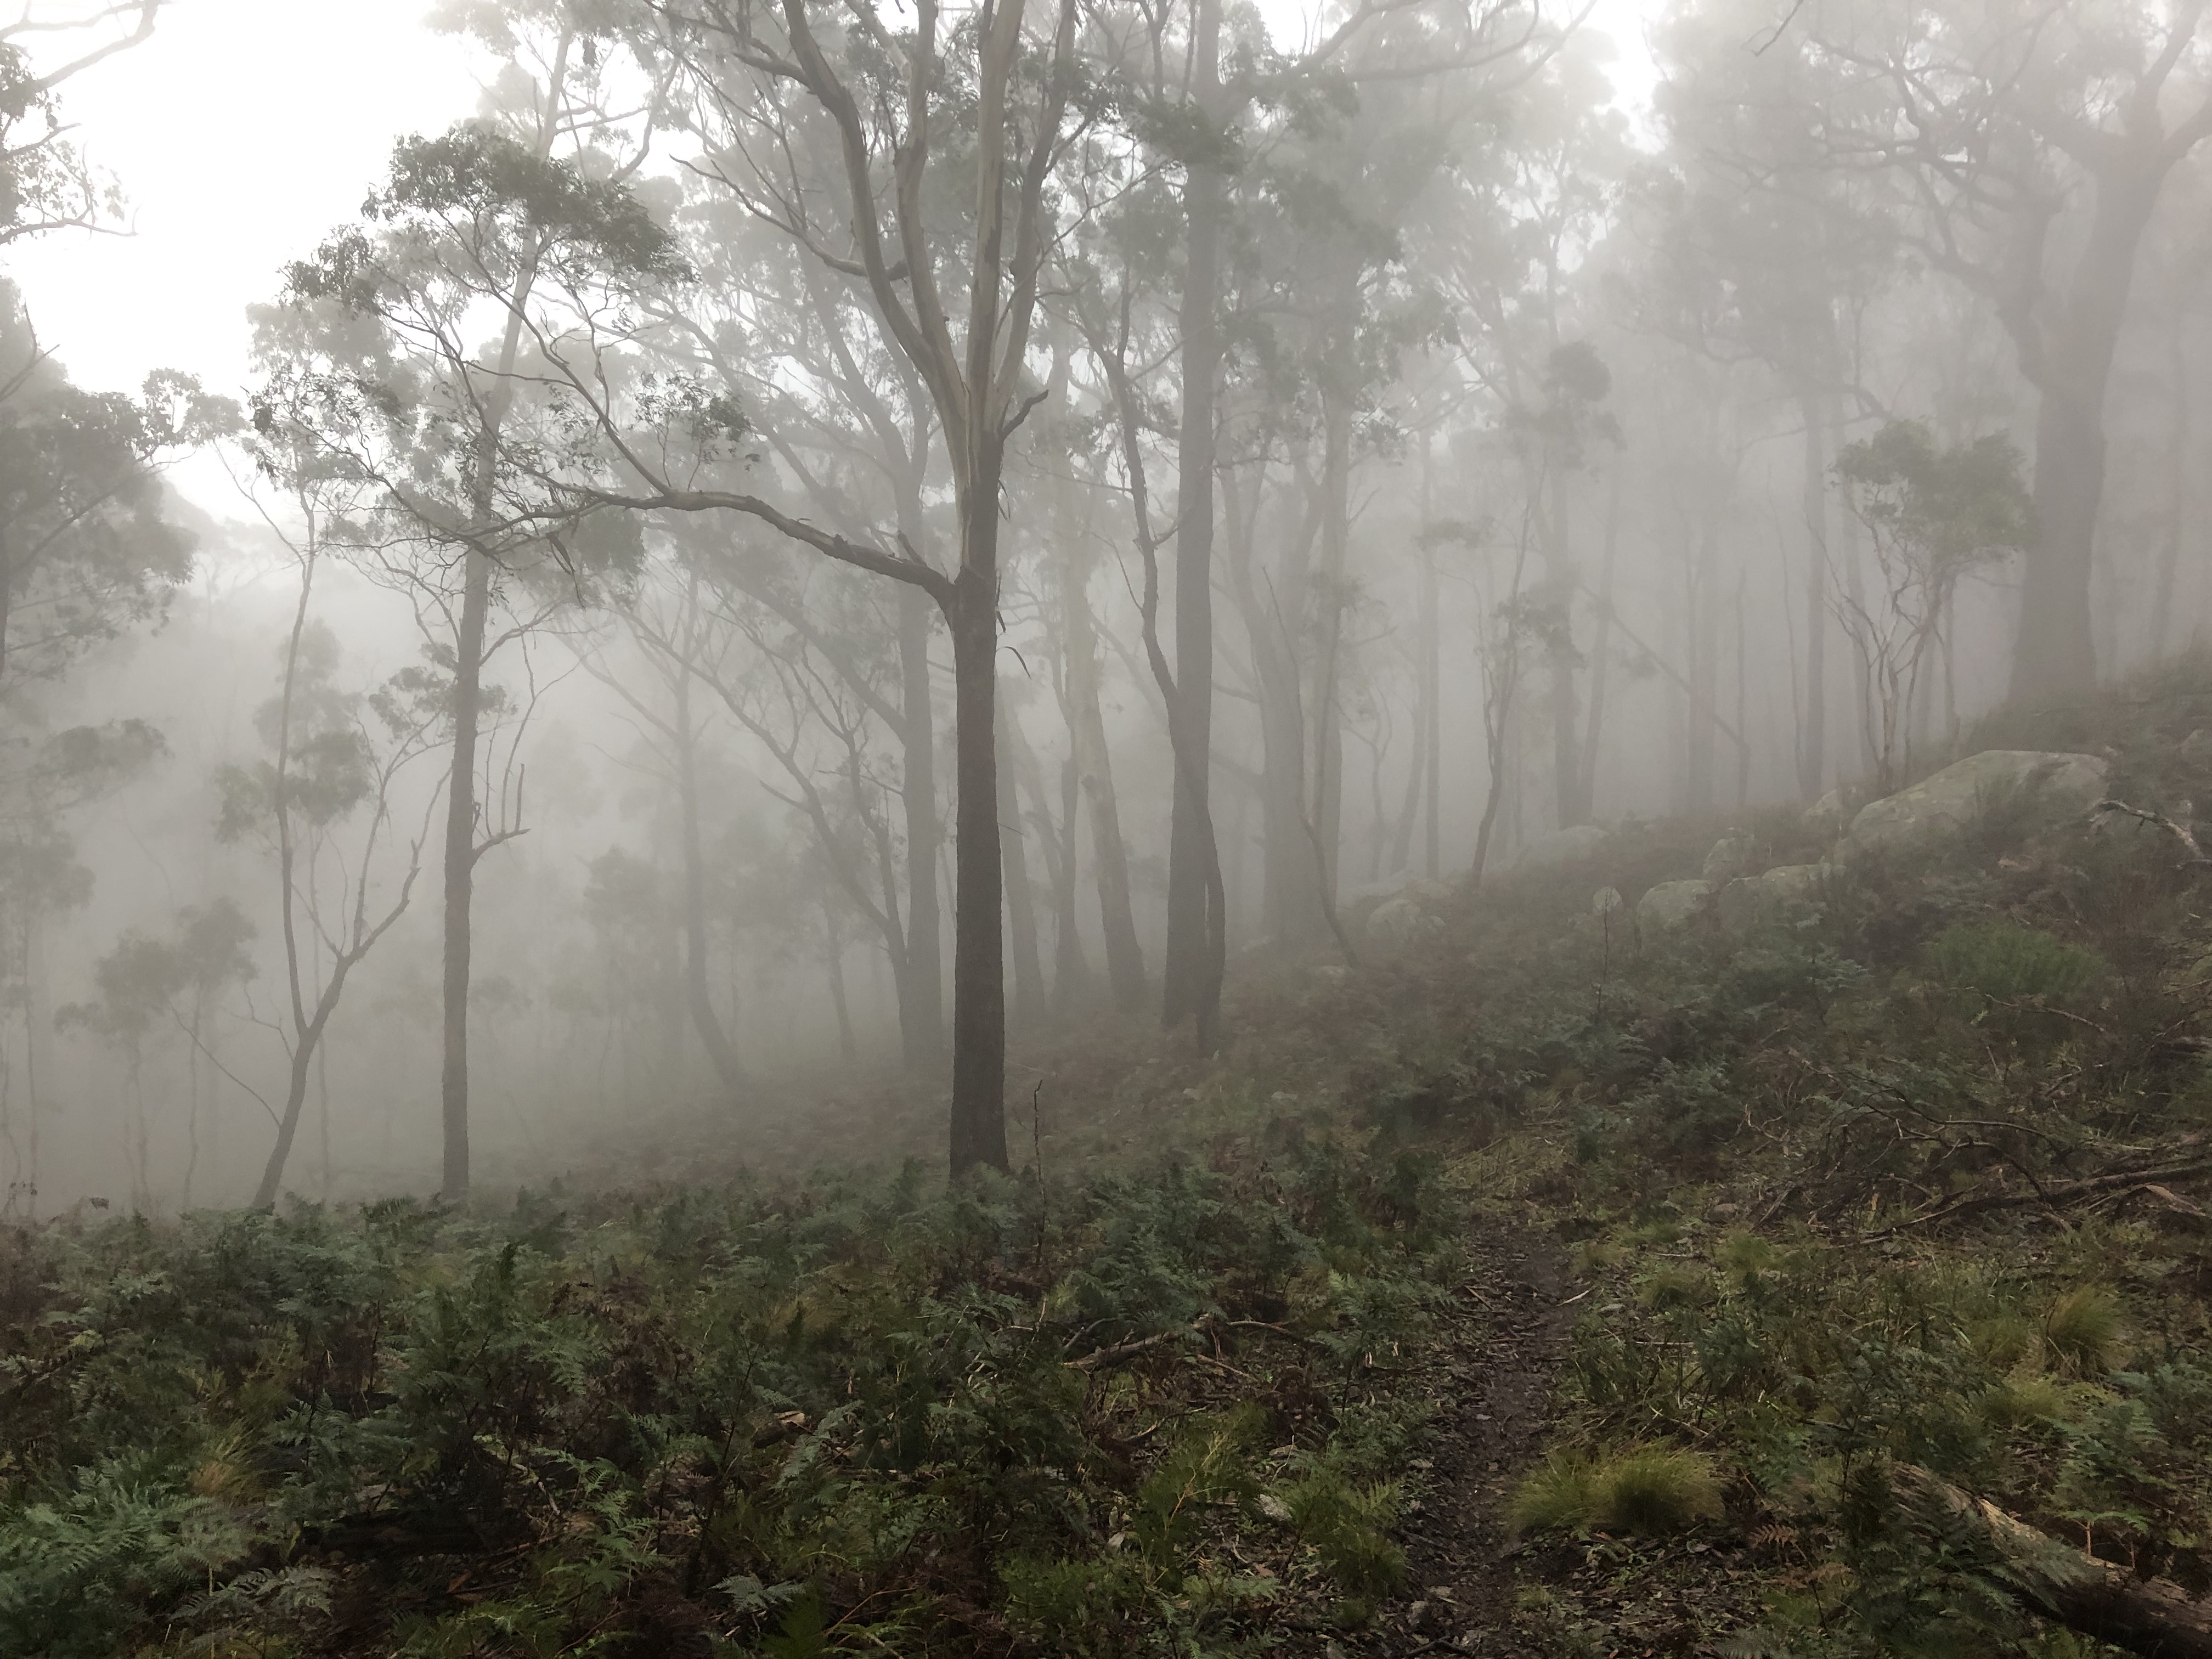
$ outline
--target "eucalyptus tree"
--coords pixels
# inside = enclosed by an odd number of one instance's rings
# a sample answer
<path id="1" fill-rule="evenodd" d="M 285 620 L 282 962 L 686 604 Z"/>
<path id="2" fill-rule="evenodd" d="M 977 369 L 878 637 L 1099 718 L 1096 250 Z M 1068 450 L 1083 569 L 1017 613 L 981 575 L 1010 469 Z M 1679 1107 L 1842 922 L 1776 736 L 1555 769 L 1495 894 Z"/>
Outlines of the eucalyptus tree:
<path id="1" fill-rule="evenodd" d="M 236 426 L 236 405 L 205 393 L 191 377 L 165 370 L 148 375 L 139 397 L 81 391 L 39 345 L 15 288 L 0 283 L 0 700 L 63 674 L 90 647 L 162 616 L 172 591 L 191 569 L 193 540 L 168 512 L 161 474 L 167 465 Z"/>
<path id="2" fill-rule="evenodd" d="M 188 1205 L 198 1147 L 199 1061 L 204 1056 L 236 1082 L 205 1042 L 204 1027 L 210 1000 L 228 988 L 242 984 L 253 975 L 254 963 L 247 948 L 256 931 L 238 904 L 227 897 L 178 910 L 171 932 L 159 936 L 129 931 L 94 965 L 94 999 L 57 1010 L 58 1027 L 87 1031 L 124 1058 L 126 1068 L 125 1154 L 131 1177 L 134 1207 L 143 1214 L 155 1207 L 151 1128 L 143 1079 L 147 1042 L 158 1029 L 169 1026 L 185 1039 L 190 1079 L 190 1113 L 186 1126 L 190 1159 L 182 1177 L 181 1201 Z"/>
<path id="3" fill-rule="evenodd" d="M 876 521 L 892 523 L 901 545 L 933 562 L 945 526 L 932 504 L 939 448 L 935 408 L 914 363 L 872 324 L 872 301 L 848 274 L 830 270 L 791 238 L 757 220 L 711 182 L 696 182 L 678 217 L 696 280 L 654 307 L 665 328 L 659 350 L 689 374 L 742 389 L 755 438 L 822 520 L 844 537 L 865 539 Z M 931 667 L 933 603 L 921 586 L 898 583 L 884 599 L 882 629 L 871 627 L 864 605 L 848 609 L 844 639 L 824 638 L 792 598 L 794 584 L 775 561 L 748 543 L 702 566 L 727 602 L 757 601 L 805 635 L 898 742 L 905 898 L 897 982 L 905 1060 L 916 1070 L 938 1066 L 944 1055 L 941 908 L 937 868 L 943 840 L 937 781 L 937 714 Z M 888 696 L 877 684 L 864 635 L 878 630 L 896 641 L 899 674 Z"/>
<path id="4" fill-rule="evenodd" d="M 1899 232 L 1912 254 L 1979 294 L 2006 326 L 2021 372 L 2037 393 L 2033 489 L 2037 531 L 2025 557 L 2011 689 L 2020 697 L 2067 693 L 2090 684 L 2097 672 L 2089 585 L 2106 465 L 2106 397 L 2140 252 L 2172 171 L 2212 133 L 2211 38 L 2200 0 L 1978 0 L 1943 8 L 1910 3 L 1829 9 L 1807 21 L 1819 52 L 1842 70 L 1843 94 L 1829 101 L 1822 132 L 1834 166 L 1891 176 L 1904 199 Z"/>
<path id="5" fill-rule="evenodd" d="M 594 647 L 583 647 L 583 664 L 594 678 L 612 690 L 641 724 L 641 732 L 675 789 L 679 850 L 684 998 L 690 1020 L 726 1101 L 736 1102 L 750 1079 L 713 996 L 709 973 L 708 879 L 702 822 L 701 752 L 710 713 L 701 708 L 702 676 L 716 626 L 695 556 L 651 573 L 624 597 L 620 608 L 624 632 L 653 683 L 649 691 L 610 665 Z"/>
<path id="6" fill-rule="evenodd" d="M 1119 74 L 1137 90 L 1143 131 L 1156 164 L 1178 184 L 1181 235 L 1172 247 L 1176 383 L 1173 612 L 1176 726 L 1194 754 L 1212 757 L 1216 635 L 1212 613 L 1222 375 L 1240 322 L 1224 311 L 1233 283 L 1240 199 L 1267 187 L 1264 155 L 1287 131 L 1358 107 L 1362 88 L 1391 88 L 1483 69 L 1543 50 L 1547 35 L 1540 5 L 1496 0 L 1466 7 L 1431 6 L 1419 0 L 1362 0 L 1344 9 L 1319 35 L 1287 52 L 1272 43 L 1254 14 L 1224 8 L 1218 0 L 1191 0 L 1190 5 L 1134 8 L 1116 43 Z M 1171 823 L 1164 1000 L 1167 1023 L 1209 1015 L 1219 999 L 1218 942 L 1226 921 L 1212 909 L 1221 860 L 1210 801 L 1210 766 L 1177 766 Z M 1331 799 L 1336 787 L 1324 766 L 1321 793 Z"/>
<path id="7" fill-rule="evenodd" d="M 1250 144 L 1231 267 L 1235 395 L 1224 402 L 1222 478 L 1230 526 L 1227 586 L 1242 617 L 1262 735 L 1269 927 L 1286 937 L 1317 937 L 1332 911 L 1340 835 L 1346 693 L 1354 674 L 1345 627 L 1364 578 L 1352 560 L 1356 468 L 1400 447 L 1395 392 L 1407 356 L 1437 341 L 1446 317 L 1425 273 L 1408 262 L 1405 227 L 1433 184 L 1456 104 L 1448 100 L 1360 101 L 1350 80 L 1313 83 L 1335 95 Z M 1425 60 L 1382 38 L 1361 49 L 1359 73 L 1415 72 Z M 1257 548 L 1272 540 L 1274 559 L 1261 562 Z M 1282 521 L 1271 537 L 1260 527 L 1270 515 Z"/>
<path id="8" fill-rule="evenodd" d="M 817 553 L 923 589 L 945 617 L 955 683 L 956 869 L 951 1166 L 957 1176 L 980 1164 L 1006 1166 L 1004 955 L 995 725 L 1000 497 L 1008 443 L 1038 398 L 1030 359 L 1040 275 L 1056 221 L 1050 188 L 1079 90 L 1074 0 L 1063 0 L 1033 32 L 1021 0 L 950 18 L 927 0 L 902 34 L 872 4 L 830 21 L 789 0 L 774 11 L 710 0 L 637 0 L 635 45 L 649 66 L 673 65 L 686 95 L 683 118 L 703 142 L 690 165 L 802 246 L 811 258 L 863 285 L 872 319 L 926 388 L 945 453 L 957 526 L 957 567 L 950 573 L 897 543 L 896 526 L 860 539 L 814 524 L 754 493 L 676 476 L 654 453 L 627 442 L 582 362 L 572 362 L 571 391 L 601 410 L 603 431 L 617 441 L 626 474 L 593 492 L 601 505 L 744 514 L 767 523 Z M 931 163 L 951 144 L 972 187 L 963 204 Z M 968 287 L 964 324 L 946 307 L 945 288 L 955 282 Z"/>
<path id="9" fill-rule="evenodd" d="M 1863 400 L 1856 362 L 1860 318 L 1899 274 L 1895 192 L 1835 165 L 1826 140 L 1826 111 L 1849 91 L 1844 77 L 1802 27 L 1775 28 L 1768 8 L 1726 0 L 1677 7 L 1653 34 L 1663 75 L 1654 100 L 1666 139 L 1657 166 L 1639 179 L 1631 216 L 1645 246 L 1640 279 L 1647 325 L 1716 358 L 1765 363 L 1796 407 L 1802 439 L 1798 512 L 1805 540 L 1799 592 L 1802 663 L 1796 761 L 1799 793 L 1809 801 L 1828 787 L 1828 651 L 1838 570 L 1849 567 L 1841 598 L 1852 592 L 1856 568 L 1848 527 L 1833 520 L 1830 468 L 1847 417 Z"/>
<path id="10" fill-rule="evenodd" d="M 71 817 L 150 771 L 169 752 L 161 729 L 141 719 L 46 732 L 4 733 L 4 778 L 0 778 L 0 1043 L 4 1043 L 8 1019 L 20 1014 L 24 1139 L 15 1141 L 12 1089 L 0 1091 L 0 1141 L 7 1145 L 13 1165 L 1 1204 L 35 1218 L 40 1167 L 42 990 L 43 941 L 53 918 L 83 907 L 94 895 L 94 873 L 81 861 L 70 827 Z M 0 1061 L 12 1075 L 15 1055 L 0 1052 Z"/>
<path id="11" fill-rule="evenodd" d="M 489 663 L 580 597 L 588 582 L 635 561 L 635 526 L 622 517 L 584 520 L 551 501 L 544 483 L 592 439 L 556 396 L 562 341 L 625 332 L 635 290 L 674 281 L 683 268 L 671 237 L 627 186 L 651 139 L 652 96 L 634 119 L 610 106 L 633 90 L 614 76 L 607 35 L 568 4 L 519 0 L 461 8 L 451 21 L 508 55 L 489 114 L 435 137 L 404 139 L 361 217 L 288 270 L 282 298 L 257 315 L 264 380 L 255 420 L 303 446 L 319 468 L 361 484 L 364 509 L 345 529 L 368 567 L 410 594 L 437 664 L 451 675 L 453 710 L 443 850 L 442 1194 L 457 1202 L 469 1189 L 468 999 L 475 866 L 488 851 L 525 830 L 518 821 L 493 822 L 480 787 Z M 614 357 L 599 356 L 601 372 L 620 374 Z"/>
<path id="12" fill-rule="evenodd" d="M 228 763 L 216 772 L 218 842 L 260 847 L 274 865 L 284 978 L 277 1030 L 287 1056 L 287 1091 L 253 1202 L 260 1209 L 275 1205 L 306 1103 L 313 1065 L 354 971 L 407 912 L 422 866 L 434 796 L 410 841 L 398 821 L 403 773 L 447 740 L 451 701 L 448 678 L 428 667 L 405 668 L 368 692 L 351 690 L 339 684 L 340 642 L 312 611 L 316 576 L 327 551 L 330 525 L 349 505 L 343 491 L 332 501 L 313 477 L 291 478 L 298 526 L 278 529 L 297 572 L 297 599 L 279 652 L 277 692 L 258 708 L 253 724 L 264 753 L 254 760 Z M 263 446 L 264 461 L 275 465 L 273 447 Z"/>
<path id="13" fill-rule="evenodd" d="M 115 54 L 142 44 L 155 30 L 164 0 L 118 0 L 63 15 L 27 5 L 13 21 L 0 23 L 0 246 L 56 229 L 98 228 L 119 217 L 123 202 L 118 186 L 94 165 L 60 111 L 59 90 L 64 83 Z M 62 55 L 43 68 L 34 59 L 33 46 L 62 42 Z"/>
<path id="14" fill-rule="evenodd" d="M 1910 714 L 1944 629 L 1951 592 L 1967 572 L 2008 556 L 2029 544 L 2033 531 L 2033 507 L 2019 477 L 2020 454 L 2001 433 L 1951 445 L 1940 444 L 1921 422 L 1895 420 L 1840 452 L 1834 469 L 1847 504 L 1868 531 L 1879 583 L 1871 600 L 1837 599 L 1839 622 L 1869 666 L 1869 729 L 1875 733 L 1874 790 L 1891 793 L 1900 783 L 1899 768 L 1911 752 Z"/>
<path id="15" fill-rule="evenodd" d="M 1504 97 L 1463 106 L 1448 129 L 1446 154 L 1407 232 L 1411 265 L 1440 295 L 1450 318 L 1449 345 L 1467 398 L 1515 436 L 1522 491 L 1540 508 L 1530 521 L 1541 569 L 1523 603 L 1558 618 L 1536 641 L 1548 672 L 1553 818 L 1561 826 L 1587 822 L 1593 810 L 1602 699 L 1585 693 L 1584 670 L 1593 655 L 1582 646 L 1577 621 L 1595 607 L 1597 632 L 1607 627 L 1609 594 L 1587 591 L 1576 508 L 1600 450 L 1620 437 L 1601 407 L 1610 380 L 1593 338 L 1609 320 L 1589 269 L 1614 223 L 1631 156 L 1621 117 L 1607 107 L 1608 90 L 1587 37 L 1574 36 L 1531 67 Z"/>

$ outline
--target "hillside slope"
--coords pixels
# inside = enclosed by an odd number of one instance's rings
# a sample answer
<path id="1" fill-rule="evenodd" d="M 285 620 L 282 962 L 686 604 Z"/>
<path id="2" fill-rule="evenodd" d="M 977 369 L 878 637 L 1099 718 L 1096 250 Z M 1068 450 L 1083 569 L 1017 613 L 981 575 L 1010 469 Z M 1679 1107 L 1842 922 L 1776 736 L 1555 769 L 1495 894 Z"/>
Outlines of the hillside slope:
<path id="1" fill-rule="evenodd" d="M 907 1170 L 523 1195 L 497 1213 L 447 1215 L 412 1205 L 55 1224 L 0 1235 L 0 1650 L 11 1654 L 2084 1654 L 2103 1635 L 2175 1654 L 2212 1576 L 2212 1356 L 2207 1356 L 2212 942 L 2187 803 L 2212 793 L 2212 678 L 2189 675 L 1978 735 L 1975 747 L 2092 754 L 2104 812 L 1995 800 L 1907 855 L 1863 851 L 1771 906 L 1694 893 L 1666 922 L 1650 889 L 1831 860 L 1835 815 L 1625 827 L 1579 860 L 1413 899 L 1353 964 L 1277 956 L 1238 975 L 1223 1055 L 1204 1061 L 1152 1033 L 1101 1026 L 1032 1051 L 1022 1176 L 948 1194 Z"/>

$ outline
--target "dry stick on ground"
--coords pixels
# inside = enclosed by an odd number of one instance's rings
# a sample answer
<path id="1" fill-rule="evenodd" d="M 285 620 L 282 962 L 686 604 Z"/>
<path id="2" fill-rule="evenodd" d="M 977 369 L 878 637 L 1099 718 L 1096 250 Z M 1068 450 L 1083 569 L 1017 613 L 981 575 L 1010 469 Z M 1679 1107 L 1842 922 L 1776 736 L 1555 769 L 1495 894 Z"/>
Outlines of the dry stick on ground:
<path id="1" fill-rule="evenodd" d="M 2116 799 L 2106 799 L 2096 803 L 2090 811 L 2092 820 L 2109 813 L 2130 817 L 2164 830 L 2174 837 L 2185 849 L 2193 863 L 2203 864 L 2212 861 L 2206 860 L 2193 833 L 2183 823 L 2158 813 L 2137 808 Z"/>
<path id="2" fill-rule="evenodd" d="M 2212 1159 L 2173 1165 L 2112 1173 L 2069 1182 L 2053 1184 L 2037 1191 L 1987 1194 L 1969 1197 L 1911 1217 L 1893 1226 L 1861 1235 L 1863 1242 L 1878 1242 L 1910 1230 L 1964 1215 L 1993 1209 L 2043 1204 L 2051 1207 L 2124 1188 L 2139 1188 L 2212 1170 Z"/>
<path id="3" fill-rule="evenodd" d="M 2153 1659 L 2212 1659 L 2212 1601 L 2195 1600 L 2168 1581 L 2143 1579 L 2051 1536 L 1916 1466 L 1903 1466 L 1897 1471 L 1900 1482 L 1922 1487 L 1965 1518 L 1978 1523 L 2038 1609 L 2055 1621 L 2088 1637 Z"/>

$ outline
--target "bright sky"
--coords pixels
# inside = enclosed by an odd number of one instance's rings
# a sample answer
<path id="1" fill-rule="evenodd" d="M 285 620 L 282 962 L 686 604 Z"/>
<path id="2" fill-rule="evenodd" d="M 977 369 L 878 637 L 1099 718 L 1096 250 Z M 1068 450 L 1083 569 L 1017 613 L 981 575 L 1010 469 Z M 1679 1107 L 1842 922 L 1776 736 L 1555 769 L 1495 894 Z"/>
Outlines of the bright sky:
<path id="1" fill-rule="evenodd" d="M 275 294 L 280 268 L 355 213 L 401 134 L 438 131 L 476 107 L 477 87 L 463 44 L 422 27 L 427 0 L 170 0 L 150 40 L 96 66 L 63 88 L 64 109 L 96 161 L 120 178 L 131 202 L 131 237 L 59 234 L 12 250 L 5 267 L 24 289 L 42 339 L 56 349 L 78 383 L 92 389 L 133 389 L 149 368 L 171 367 L 198 374 L 211 390 L 237 392 L 247 380 L 246 307 Z M 1648 0 L 1601 0 L 1589 22 L 1621 43 L 1614 79 L 1626 103 L 1640 104 L 1650 89 L 1640 19 Z M 52 16 L 78 9 L 60 0 L 33 0 L 33 14 Z M 1302 0 L 1267 0 L 1269 13 L 1296 16 Z M 219 514 L 235 507 L 206 499 Z"/>
<path id="2" fill-rule="evenodd" d="M 132 389 L 148 368 L 164 365 L 198 373 L 213 389 L 236 391 L 246 379 L 245 307 L 273 296 L 281 268 L 356 211 L 400 134 L 440 129 L 474 109 L 477 90 L 461 45 L 421 28 L 425 0 L 172 0 L 150 40 L 98 65 L 63 86 L 64 111 L 95 159 L 119 178 L 127 194 L 135 236 L 53 235 L 10 252 L 6 266 L 25 290 L 37 327 L 83 386 Z M 53 15 L 61 7 L 40 3 L 33 12 Z"/>

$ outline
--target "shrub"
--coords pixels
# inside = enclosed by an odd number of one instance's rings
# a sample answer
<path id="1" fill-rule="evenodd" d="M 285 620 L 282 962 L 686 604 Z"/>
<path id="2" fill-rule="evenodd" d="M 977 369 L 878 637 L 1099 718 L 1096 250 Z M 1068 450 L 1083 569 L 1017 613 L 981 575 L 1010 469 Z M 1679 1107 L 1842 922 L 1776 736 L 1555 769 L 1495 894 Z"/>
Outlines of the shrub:
<path id="1" fill-rule="evenodd" d="M 1946 984 L 2001 1002 L 2033 997 L 2057 1004 L 2069 1001 L 2091 988 L 2106 973 L 2106 963 L 2095 952 L 2068 944 L 2047 933 L 2005 920 L 1956 923 L 1936 936 L 1929 947 L 1929 959 L 1937 976 Z"/>
<path id="2" fill-rule="evenodd" d="M 1397 1589 L 1406 1578 L 1406 1561 L 1402 1552 L 1388 1534 L 1399 1510 L 1398 1489 L 1389 1482 L 1355 1486 L 1333 1469 L 1316 1469 L 1280 1494 L 1292 1528 L 1301 1540 L 1314 1548 L 1340 1593 L 1360 1602 L 1370 1602 Z"/>

